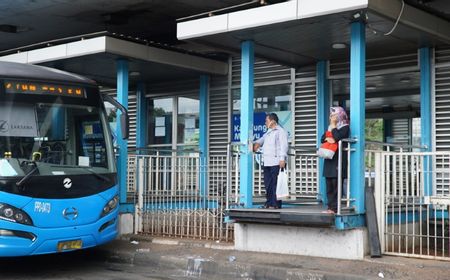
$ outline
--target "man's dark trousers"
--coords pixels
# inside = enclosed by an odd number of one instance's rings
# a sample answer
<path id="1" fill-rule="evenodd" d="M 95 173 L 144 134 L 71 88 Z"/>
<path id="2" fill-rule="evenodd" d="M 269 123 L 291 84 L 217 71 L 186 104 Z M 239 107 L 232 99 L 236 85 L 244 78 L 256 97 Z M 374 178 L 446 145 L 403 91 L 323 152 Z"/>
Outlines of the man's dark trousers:
<path id="1" fill-rule="evenodd" d="M 266 191 L 266 206 L 271 207 L 276 207 L 281 208 L 282 204 L 282 201 L 276 199 L 276 192 L 277 180 L 280 169 L 280 166 L 276 165 L 278 166 L 272 166 L 264 167 L 263 172 L 264 170 L 264 183 Z"/>

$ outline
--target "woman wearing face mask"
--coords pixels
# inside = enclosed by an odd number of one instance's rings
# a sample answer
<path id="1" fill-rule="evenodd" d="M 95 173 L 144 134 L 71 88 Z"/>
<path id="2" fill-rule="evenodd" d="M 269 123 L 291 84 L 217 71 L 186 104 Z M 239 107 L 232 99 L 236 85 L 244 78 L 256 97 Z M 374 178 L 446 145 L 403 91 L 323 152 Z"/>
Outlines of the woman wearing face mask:
<path id="1" fill-rule="evenodd" d="M 330 114 L 328 131 L 331 132 L 332 137 L 327 137 L 326 133 L 322 134 L 321 142 L 336 143 L 341 140 L 349 137 L 349 122 L 347 114 L 342 107 L 330 107 Z M 324 212 L 333 214 L 337 212 L 337 201 L 338 183 L 337 179 L 338 175 L 338 155 L 339 151 L 336 151 L 332 159 L 324 159 L 324 164 L 323 175 L 326 179 L 328 210 Z M 342 153 L 342 179 L 346 178 L 347 172 L 347 153 Z"/>

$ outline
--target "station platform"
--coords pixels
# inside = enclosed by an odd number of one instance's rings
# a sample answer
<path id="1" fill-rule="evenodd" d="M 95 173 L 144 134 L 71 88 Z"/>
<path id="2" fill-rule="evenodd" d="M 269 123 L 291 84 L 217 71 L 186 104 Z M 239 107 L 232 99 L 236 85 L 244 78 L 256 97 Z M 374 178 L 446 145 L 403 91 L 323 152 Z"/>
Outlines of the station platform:
<path id="1" fill-rule="evenodd" d="M 361 260 L 368 252 L 368 235 L 365 227 L 360 227 L 343 230 L 337 228 L 336 221 L 353 215 L 352 209 L 344 209 L 339 216 L 324 212 L 326 206 L 316 201 L 308 201 L 283 203 L 283 208 L 277 209 L 251 208 L 241 208 L 229 209 L 226 214 L 229 220 L 234 222 L 235 240 L 235 249 L 240 251 L 263 252 L 332 258 Z"/>
<path id="2" fill-rule="evenodd" d="M 327 208 L 320 204 L 315 205 L 288 205 L 287 207 L 279 209 L 262 209 L 258 208 L 238 209 L 231 209 L 226 213 L 230 219 L 238 223 L 250 223 L 273 224 L 285 224 L 305 226 L 316 227 L 333 227 L 335 224 L 335 214 L 321 213 Z"/>

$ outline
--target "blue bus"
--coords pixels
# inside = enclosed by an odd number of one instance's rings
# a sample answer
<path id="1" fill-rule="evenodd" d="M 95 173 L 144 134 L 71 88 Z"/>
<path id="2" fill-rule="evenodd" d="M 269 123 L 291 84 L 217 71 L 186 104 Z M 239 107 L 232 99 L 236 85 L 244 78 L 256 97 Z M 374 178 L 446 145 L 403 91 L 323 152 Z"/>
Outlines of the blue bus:
<path id="1" fill-rule="evenodd" d="M 101 96 L 97 84 L 93 81 L 77 75 L 45 67 L 0 61 L 0 256 L 21 256 L 62 252 L 92 247 L 113 240 L 117 235 L 119 191 L 111 133 L 105 113 L 104 101 L 109 101 L 121 111 L 121 127 L 124 138 L 128 137 L 128 116 L 124 107 L 109 96 Z"/>

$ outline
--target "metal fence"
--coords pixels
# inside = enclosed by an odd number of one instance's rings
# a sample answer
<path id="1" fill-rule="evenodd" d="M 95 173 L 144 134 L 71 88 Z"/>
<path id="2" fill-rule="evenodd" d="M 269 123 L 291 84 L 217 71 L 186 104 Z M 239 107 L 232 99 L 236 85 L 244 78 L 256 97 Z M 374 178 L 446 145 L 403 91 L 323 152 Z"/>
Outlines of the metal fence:
<path id="1" fill-rule="evenodd" d="M 135 217 L 135 233 L 172 237 L 180 237 L 230 241 L 234 240 L 234 228 L 232 223 L 228 223 L 225 216 L 225 209 L 241 207 L 239 182 L 240 172 L 238 152 L 233 152 L 230 144 L 228 156 L 220 156 L 202 157 L 197 153 L 182 154 L 176 151 L 171 151 L 164 153 L 157 151 L 152 155 L 146 155 L 130 154 L 128 158 L 128 187 L 129 197 L 134 198 L 136 206 Z M 290 155 L 288 163 L 289 170 L 291 201 L 301 197 L 316 197 L 318 192 L 318 159 L 314 154 L 295 153 Z M 255 202 L 264 199 L 265 195 L 262 167 L 263 160 L 260 154 L 254 154 L 254 178 L 253 193 Z"/>
<path id="2" fill-rule="evenodd" d="M 284 200 L 289 201 L 295 201 L 296 199 L 308 197 L 316 198 L 318 194 L 318 183 L 319 177 L 318 158 L 315 154 L 304 152 L 299 152 L 291 147 L 291 153 L 288 154 L 287 168 L 289 181 L 289 190 L 290 196 Z M 227 170 L 226 179 L 227 177 L 227 209 L 239 207 L 243 206 L 240 200 L 240 154 L 239 150 L 240 144 L 232 143 L 228 145 Z M 260 202 L 265 201 L 265 190 L 263 174 L 263 158 L 261 153 L 254 153 L 252 159 L 252 163 L 254 171 L 252 175 L 253 187 L 252 193 L 254 202 Z"/>
<path id="3" fill-rule="evenodd" d="M 202 157 L 197 154 L 181 155 L 174 153 L 170 155 L 162 155 L 156 152 L 156 155 L 129 155 L 129 190 L 136 190 L 135 233 L 140 233 L 161 236 L 185 238 L 194 238 L 227 241 L 233 241 L 233 225 L 225 222 L 225 215 L 226 157 L 212 157 L 208 158 Z"/>
<path id="4" fill-rule="evenodd" d="M 385 254 L 426 258 L 450 260 L 450 238 L 449 223 L 450 197 L 443 192 L 436 189 L 437 181 L 442 188 L 449 190 L 450 184 L 450 152 L 403 152 L 379 151 L 373 152 L 375 160 L 375 193 L 379 232 L 382 249 Z"/>

